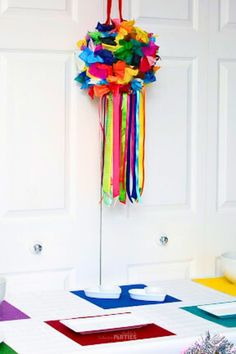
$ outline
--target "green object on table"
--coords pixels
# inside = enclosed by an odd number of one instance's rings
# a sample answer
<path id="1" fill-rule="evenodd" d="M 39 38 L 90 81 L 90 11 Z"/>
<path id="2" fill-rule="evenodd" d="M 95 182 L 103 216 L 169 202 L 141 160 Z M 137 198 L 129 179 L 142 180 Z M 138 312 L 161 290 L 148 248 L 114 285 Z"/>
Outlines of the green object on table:
<path id="1" fill-rule="evenodd" d="M 189 307 L 182 307 L 180 308 L 206 320 L 210 321 L 222 326 L 227 327 L 236 327 L 236 317 L 234 318 L 221 318 L 210 314 L 200 309 L 196 306 L 193 306 Z"/>
<path id="2" fill-rule="evenodd" d="M 10 347 L 5 343 L 3 342 L 4 343 L 0 343 L 0 354 L 17 354 L 17 352 L 16 352 Z"/>

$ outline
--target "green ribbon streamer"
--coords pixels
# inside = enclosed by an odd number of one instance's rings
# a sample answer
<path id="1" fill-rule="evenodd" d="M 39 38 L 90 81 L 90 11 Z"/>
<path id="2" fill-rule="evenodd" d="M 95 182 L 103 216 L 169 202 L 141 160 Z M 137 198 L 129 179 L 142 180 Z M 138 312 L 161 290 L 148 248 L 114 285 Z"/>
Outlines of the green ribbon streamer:
<path id="1" fill-rule="evenodd" d="M 15 351 L 5 343 L 1 343 L 0 346 L 0 353 L 3 354 L 17 354 L 17 352 Z"/>
<path id="2" fill-rule="evenodd" d="M 125 155 L 126 135 L 126 131 L 127 111 L 127 95 L 128 94 L 124 93 L 122 99 L 122 109 L 121 128 L 121 148 L 120 167 L 120 189 L 119 200 L 124 203 L 125 203 L 126 197 L 126 180 L 125 182 L 126 174 L 126 170 Z"/>
<path id="3" fill-rule="evenodd" d="M 107 205 L 111 205 L 112 201 L 111 177 L 112 169 L 113 144 L 113 95 L 109 93 L 108 100 L 107 115 L 106 119 L 105 140 L 104 164 L 103 175 L 103 195 L 104 203 Z"/>

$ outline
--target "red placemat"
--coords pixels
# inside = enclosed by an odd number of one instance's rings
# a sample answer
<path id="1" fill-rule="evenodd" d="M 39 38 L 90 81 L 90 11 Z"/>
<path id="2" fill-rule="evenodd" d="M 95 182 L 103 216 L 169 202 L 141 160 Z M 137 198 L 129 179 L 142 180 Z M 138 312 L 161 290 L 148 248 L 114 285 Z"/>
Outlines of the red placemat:
<path id="1" fill-rule="evenodd" d="M 58 320 L 54 321 L 47 321 L 46 323 L 58 331 L 79 344 L 83 346 L 108 343 L 145 339 L 161 337 L 175 335 L 175 334 L 163 328 L 151 323 L 146 325 L 142 327 L 131 329 L 121 330 L 107 331 L 94 333 L 84 334 L 77 333 L 73 331 L 64 325 Z"/>

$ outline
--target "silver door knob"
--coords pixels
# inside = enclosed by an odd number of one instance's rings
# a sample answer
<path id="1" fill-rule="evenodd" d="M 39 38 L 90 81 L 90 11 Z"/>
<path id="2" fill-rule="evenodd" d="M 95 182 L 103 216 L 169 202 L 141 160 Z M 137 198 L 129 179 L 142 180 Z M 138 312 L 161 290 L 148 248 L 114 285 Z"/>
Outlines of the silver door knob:
<path id="1" fill-rule="evenodd" d="M 160 245 L 162 246 L 166 246 L 167 245 L 169 240 L 167 236 L 165 235 L 161 235 L 159 239 Z"/>
<path id="2" fill-rule="evenodd" d="M 42 244 L 38 243 L 37 243 L 33 245 L 33 253 L 38 255 L 42 253 L 43 248 Z"/>

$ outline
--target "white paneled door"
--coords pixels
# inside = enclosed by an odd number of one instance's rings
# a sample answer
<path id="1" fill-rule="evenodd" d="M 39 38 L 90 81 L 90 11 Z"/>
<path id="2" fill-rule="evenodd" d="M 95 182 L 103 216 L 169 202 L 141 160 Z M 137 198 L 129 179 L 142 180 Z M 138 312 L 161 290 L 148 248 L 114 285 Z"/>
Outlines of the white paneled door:
<path id="1" fill-rule="evenodd" d="M 73 54 L 77 40 L 94 27 L 98 19 L 104 19 L 105 0 L 0 0 L 0 273 L 8 276 L 9 289 L 17 285 L 22 289 L 47 288 L 83 287 L 99 282 L 100 268 L 102 283 L 125 283 L 214 274 L 216 258 L 225 251 L 236 248 L 235 238 L 236 194 L 235 143 L 236 139 L 235 108 L 236 52 L 234 44 L 236 39 L 236 0 L 124 0 L 125 18 L 135 18 L 140 26 L 159 35 L 160 53 L 162 60 L 156 83 L 147 88 L 146 151 L 146 180 L 142 204 L 122 206 L 118 204 L 110 208 L 103 206 L 101 216 L 100 200 L 99 132 L 97 104 L 90 101 L 74 82 L 75 72 Z M 100 229 L 102 233 L 102 247 L 100 248 Z"/>
<path id="2" fill-rule="evenodd" d="M 215 257 L 223 252 L 236 250 L 236 225 L 235 221 L 236 213 L 236 162 L 235 158 L 236 144 L 236 92 L 235 88 L 236 72 L 236 0 L 222 0 L 220 1 L 210 1 L 210 6 L 209 11 L 216 15 L 210 17 L 209 28 L 209 74 L 208 95 L 209 99 L 208 112 L 209 125 L 208 134 L 209 147 L 207 177 L 207 187 L 208 191 L 207 208 L 207 251 L 206 258 L 209 260 L 211 268 L 214 269 L 215 261 Z"/>
<path id="3" fill-rule="evenodd" d="M 135 18 L 140 26 L 159 35 L 160 55 L 162 59 L 156 82 L 147 89 L 146 150 L 146 180 L 142 205 L 117 206 L 113 208 L 103 208 L 103 240 L 102 279 L 104 283 L 150 282 L 162 279 L 214 275 L 216 258 L 226 250 L 236 249 L 235 204 L 236 193 L 235 180 L 236 175 L 235 162 L 236 135 L 235 114 L 236 53 L 234 44 L 236 40 L 236 0 L 230 0 L 144 0 L 129 0 L 131 18 Z"/>
<path id="4" fill-rule="evenodd" d="M 79 90 L 74 81 L 75 72 L 73 54 L 78 39 L 83 36 L 87 29 L 91 28 L 102 15 L 101 7 L 99 1 L 55 0 L 0 0 L 0 231 L 0 273 L 7 275 L 9 280 L 9 289 L 18 284 L 20 289 L 73 287 L 76 283 L 81 286 L 97 283 L 99 279 L 99 229 L 100 223 L 99 190 L 99 150 L 97 108 Z"/>

